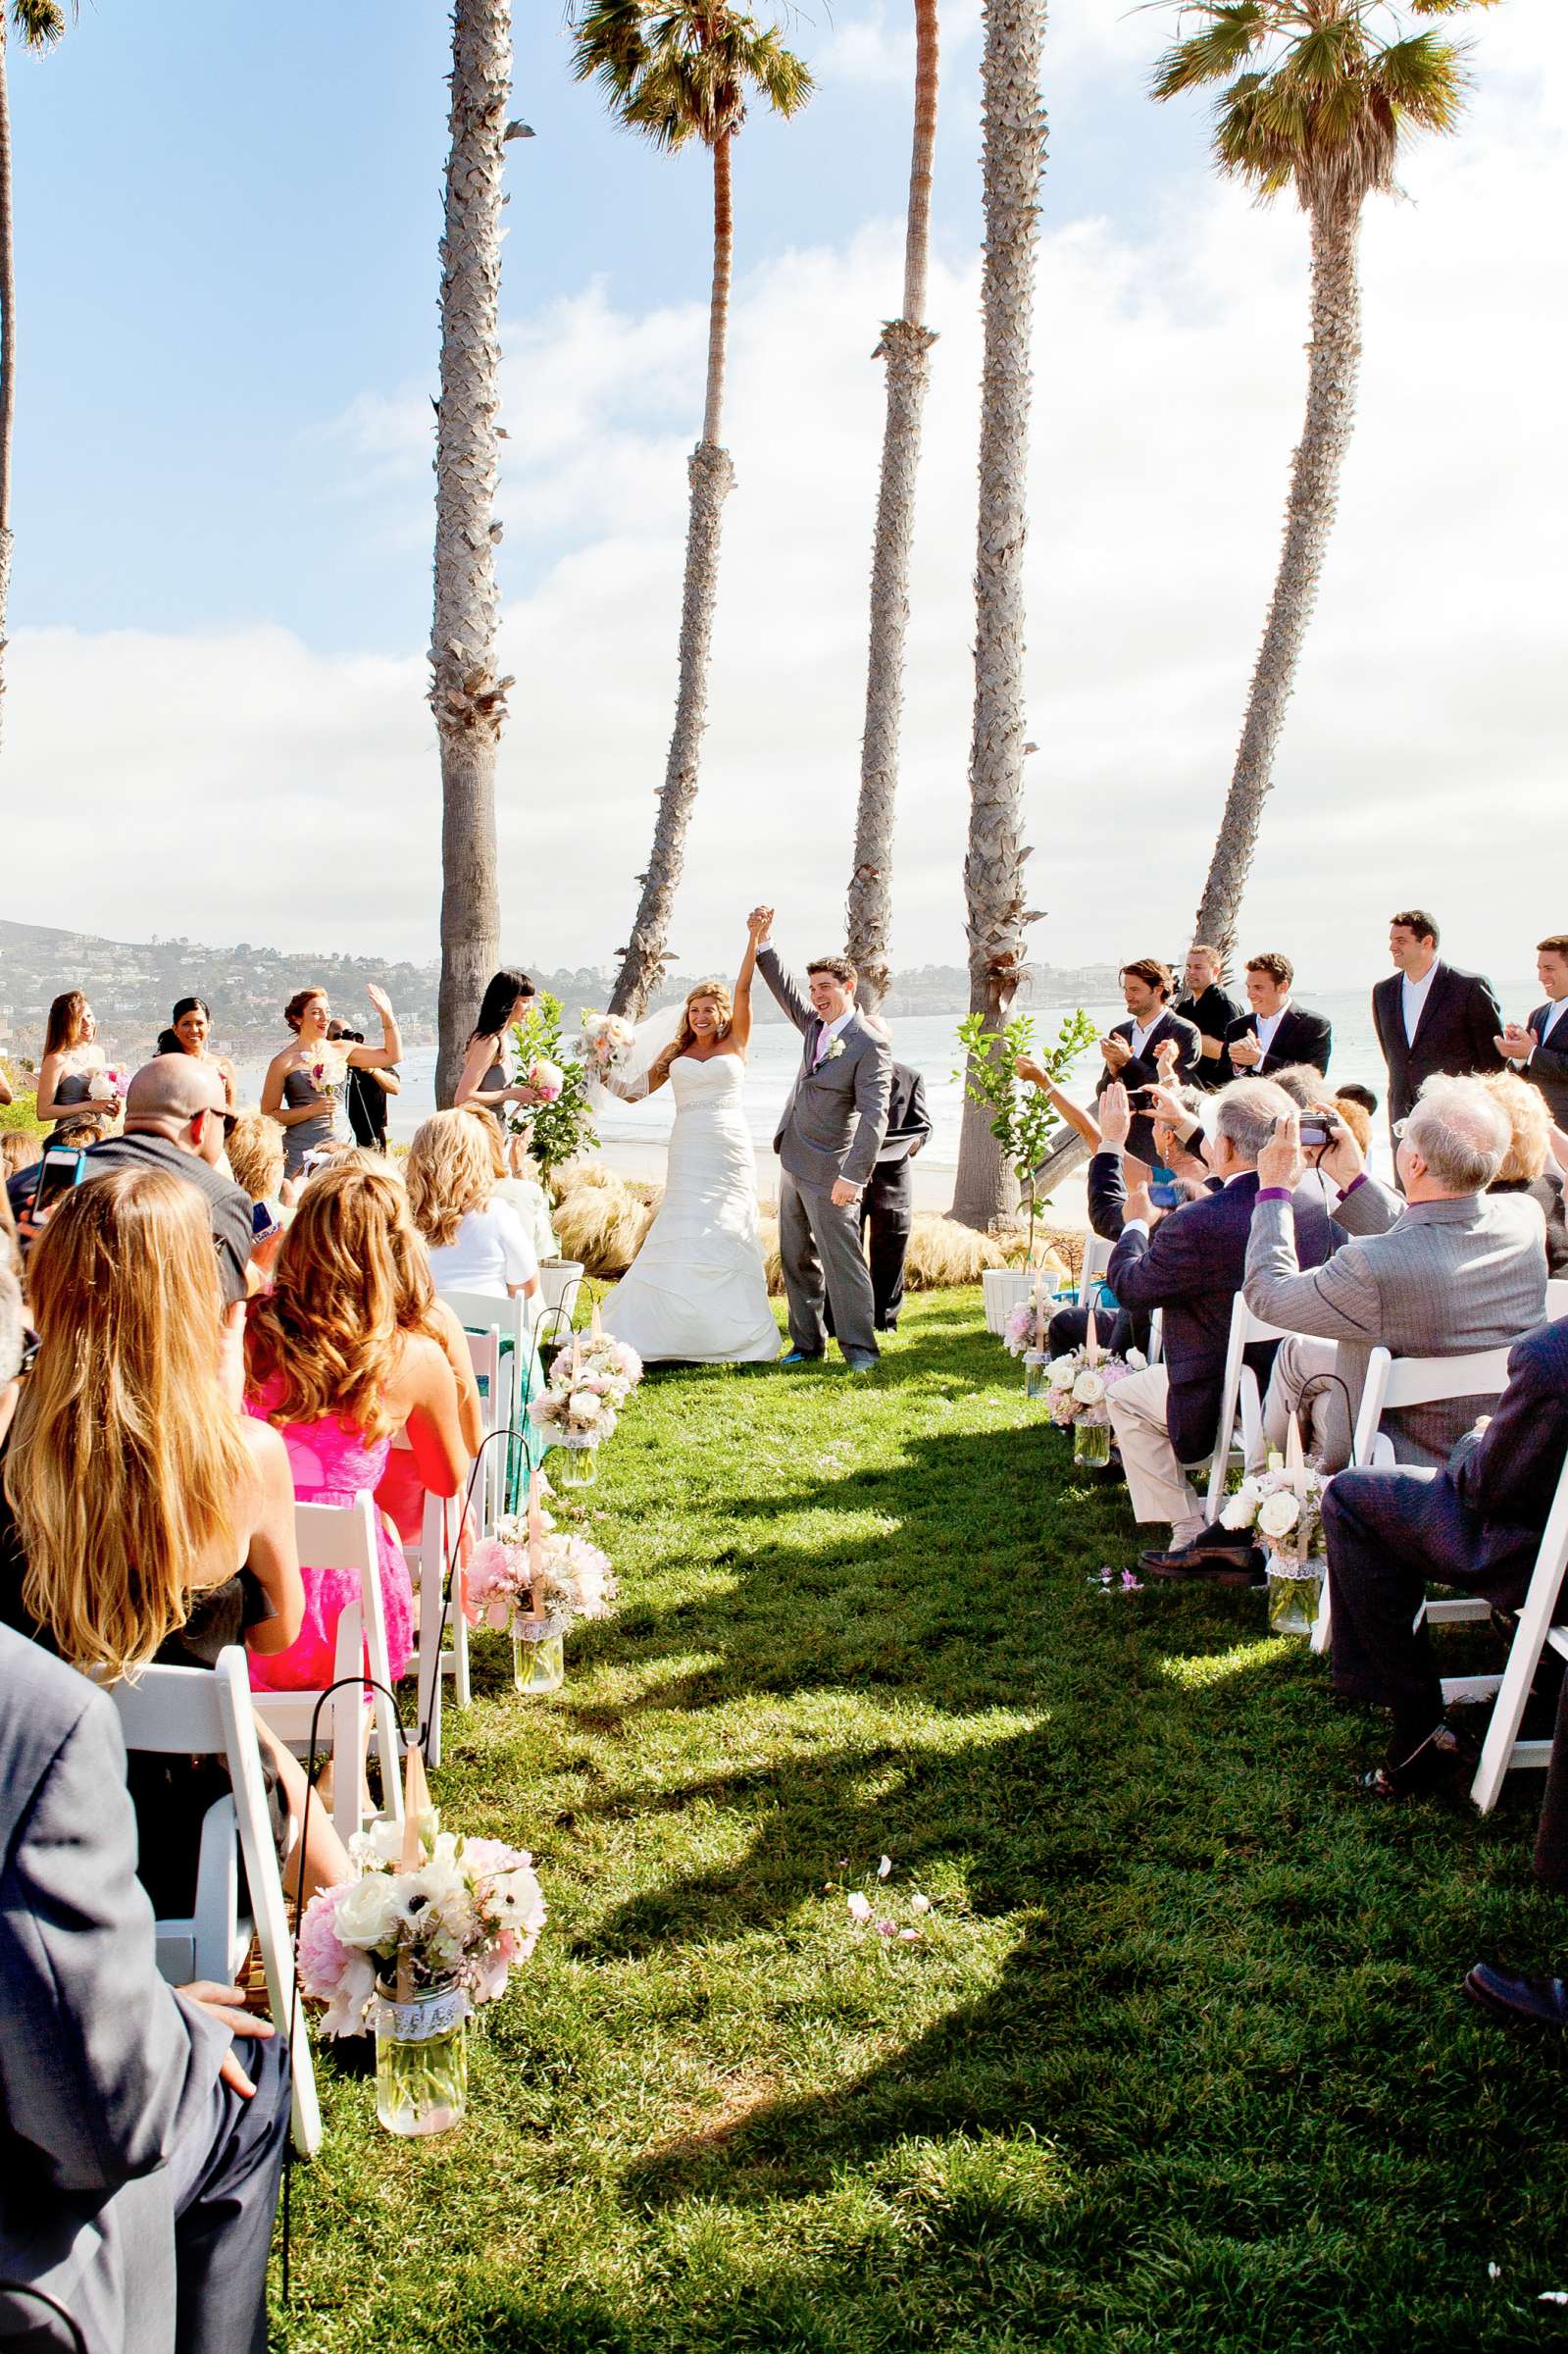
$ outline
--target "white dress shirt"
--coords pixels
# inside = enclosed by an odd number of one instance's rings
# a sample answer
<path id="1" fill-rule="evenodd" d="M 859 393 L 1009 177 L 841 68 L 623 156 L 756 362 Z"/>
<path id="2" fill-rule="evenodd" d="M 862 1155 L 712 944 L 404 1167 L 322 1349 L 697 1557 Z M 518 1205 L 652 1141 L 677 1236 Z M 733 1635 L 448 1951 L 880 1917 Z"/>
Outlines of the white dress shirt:
<path id="1" fill-rule="evenodd" d="M 818 1040 L 812 1067 L 816 1068 L 826 1057 L 832 1042 L 837 1038 L 853 1017 L 856 1008 L 851 1004 L 845 1012 L 824 1028 Z"/>
<path id="2" fill-rule="evenodd" d="M 1288 996 L 1277 1010 L 1269 1016 L 1255 1015 L 1256 1036 L 1262 1055 L 1266 1055 L 1272 1047 L 1274 1038 L 1285 1015 L 1290 1010 L 1290 1000 Z"/>
<path id="3" fill-rule="evenodd" d="M 1421 980 L 1413 981 L 1407 974 L 1403 976 L 1401 995 L 1403 1023 L 1407 1044 L 1412 1046 L 1437 967 L 1435 960 Z"/>
<path id="4" fill-rule="evenodd" d="M 1133 1024 L 1130 1041 L 1132 1054 L 1136 1058 L 1142 1058 L 1149 1037 L 1163 1018 L 1163 1011 L 1156 1014 L 1147 1025 Z"/>

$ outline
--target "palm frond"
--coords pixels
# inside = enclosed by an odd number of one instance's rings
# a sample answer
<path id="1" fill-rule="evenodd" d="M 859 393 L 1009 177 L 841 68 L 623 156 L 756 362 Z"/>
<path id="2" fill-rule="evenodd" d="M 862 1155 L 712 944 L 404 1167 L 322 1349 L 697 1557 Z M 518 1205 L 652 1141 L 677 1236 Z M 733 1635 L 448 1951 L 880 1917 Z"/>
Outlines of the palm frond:
<path id="1" fill-rule="evenodd" d="M 1226 77 L 1245 63 L 1268 30 L 1265 13 L 1257 0 L 1232 0 L 1230 5 L 1219 1 L 1205 12 L 1209 21 L 1203 28 L 1172 46 L 1156 64 L 1150 85 L 1151 96 L 1163 100 L 1183 91 Z"/>
<path id="2" fill-rule="evenodd" d="M 573 23 L 575 77 L 596 81 L 623 127 L 641 132 L 660 148 L 674 151 L 695 136 L 711 146 L 736 130 L 745 120 L 746 89 L 755 87 L 774 111 L 788 116 L 805 103 L 815 85 L 804 62 L 784 47 L 778 26 L 764 26 L 724 0 L 586 0 Z"/>
<path id="3" fill-rule="evenodd" d="M 11 15 L 13 26 L 26 46 L 36 50 L 48 49 L 62 38 L 66 29 L 66 12 L 61 0 L 12 0 Z M 77 14 L 76 0 L 72 0 L 72 16 Z"/>
<path id="4" fill-rule="evenodd" d="M 1372 77 L 1394 110 L 1422 128 L 1446 133 L 1455 128 L 1471 78 L 1465 64 L 1466 50 L 1436 33 L 1426 32 L 1387 46 L 1373 63 Z"/>

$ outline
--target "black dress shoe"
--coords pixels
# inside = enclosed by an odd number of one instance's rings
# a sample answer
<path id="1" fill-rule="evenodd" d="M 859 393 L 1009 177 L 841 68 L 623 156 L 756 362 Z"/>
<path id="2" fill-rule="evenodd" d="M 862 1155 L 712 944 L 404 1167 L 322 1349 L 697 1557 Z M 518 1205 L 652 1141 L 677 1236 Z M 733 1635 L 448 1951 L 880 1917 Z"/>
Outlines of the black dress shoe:
<path id="1" fill-rule="evenodd" d="M 1510 2023 L 1563 2031 L 1568 2030 L 1568 1984 L 1561 1977 L 1508 1973 L 1483 1961 L 1472 1967 L 1464 1982 L 1464 1991 L 1479 2006 Z"/>
<path id="2" fill-rule="evenodd" d="M 1424 1740 L 1398 1763 L 1390 1760 L 1361 1777 L 1360 1786 L 1365 1794 L 1387 1801 L 1398 1801 L 1420 1796 L 1456 1793 L 1473 1778 L 1479 1755 L 1474 1743 L 1441 1719 Z"/>

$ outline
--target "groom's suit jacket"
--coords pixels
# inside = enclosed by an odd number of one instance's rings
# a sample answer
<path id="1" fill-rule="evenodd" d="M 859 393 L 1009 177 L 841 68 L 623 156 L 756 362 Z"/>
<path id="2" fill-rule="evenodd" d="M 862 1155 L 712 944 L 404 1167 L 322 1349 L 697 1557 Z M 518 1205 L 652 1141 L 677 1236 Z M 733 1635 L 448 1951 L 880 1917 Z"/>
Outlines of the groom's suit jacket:
<path id="1" fill-rule="evenodd" d="M 843 1049 L 817 1063 L 817 1047 L 824 1028 L 796 980 L 784 970 L 774 949 L 761 949 L 756 964 L 775 998 L 804 1038 L 803 1060 L 773 1140 L 784 1171 L 805 1189 L 827 1192 L 839 1177 L 861 1187 L 869 1182 L 886 1130 L 891 1071 L 890 1048 L 854 1011 L 834 1044 Z"/>

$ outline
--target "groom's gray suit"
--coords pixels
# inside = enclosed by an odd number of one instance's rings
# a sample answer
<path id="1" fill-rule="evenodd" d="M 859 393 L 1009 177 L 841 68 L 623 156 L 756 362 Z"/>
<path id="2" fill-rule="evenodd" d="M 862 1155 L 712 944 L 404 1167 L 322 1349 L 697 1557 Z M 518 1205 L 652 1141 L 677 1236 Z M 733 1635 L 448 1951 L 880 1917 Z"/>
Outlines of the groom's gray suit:
<path id="1" fill-rule="evenodd" d="M 835 1205 L 831 1189 L 841 1178 L 862 1188 L 870 1180 L 886 1128 L 891 1069 L 891 1049 L 853 1010 L 824 1055 L 819 1053 L 826 1026 L 770 946 L 758 951 L 757 966 L 774 997 L 804 1038 L 802 1063 L 774 1139 L 781 1161 L 780 1242 L 792 1347 L 808 1357 L 825 1354 L 824 1286 L 832 1304 L 835 1332 L 846 1356 L 878 1356 L 872 1282 L 863 1250 L 859 1204 Z"/>

